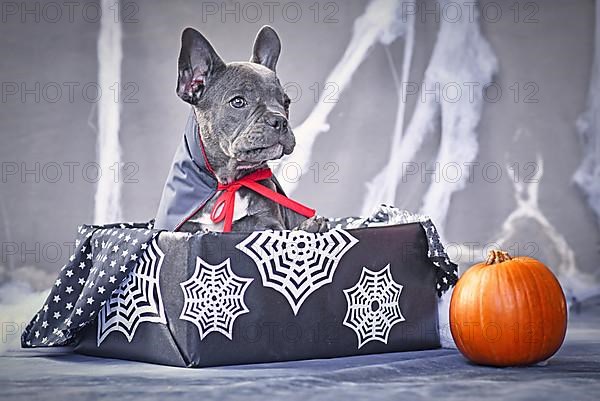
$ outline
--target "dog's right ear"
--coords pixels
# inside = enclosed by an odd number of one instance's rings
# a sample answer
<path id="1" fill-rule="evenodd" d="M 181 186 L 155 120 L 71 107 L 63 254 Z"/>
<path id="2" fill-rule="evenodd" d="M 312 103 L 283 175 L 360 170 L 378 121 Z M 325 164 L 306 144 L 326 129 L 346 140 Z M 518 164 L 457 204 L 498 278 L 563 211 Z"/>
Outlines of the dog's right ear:
<path id="1" fill-rule="evenodd" d="M 269 26 L 263 26 L 258 33 L 255 40 L 253 48 L 253 54 L 250 61 L 264 66 L 275 72 L 277 63 L 281 49 L 281 43 L 279 37 L 274 29 Z"/>
<path id="2" fill-rule="evenodd" d="M 177 93 L 180 98 L 193 105 L 197 104 L 211 76 L 218 70 L 225 67 L 225 63 L 218 55 L 209 42 L 201 33 L 192 28 L 188 27 L 182 32 L 181 49 L 178 64 L 178 74 Z"/>

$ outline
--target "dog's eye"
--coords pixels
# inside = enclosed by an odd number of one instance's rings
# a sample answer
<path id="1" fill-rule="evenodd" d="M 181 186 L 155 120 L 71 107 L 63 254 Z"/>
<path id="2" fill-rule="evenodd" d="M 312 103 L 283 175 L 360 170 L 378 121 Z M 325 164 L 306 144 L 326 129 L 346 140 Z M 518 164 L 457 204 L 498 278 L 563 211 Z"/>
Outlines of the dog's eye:
<path id="1" fill-rule="evenodd" d="M 230 100 L 230 105 L 235 108 L 241 108 L 247 105 L 247 101 L 242 97 L 238 96 Z"/>

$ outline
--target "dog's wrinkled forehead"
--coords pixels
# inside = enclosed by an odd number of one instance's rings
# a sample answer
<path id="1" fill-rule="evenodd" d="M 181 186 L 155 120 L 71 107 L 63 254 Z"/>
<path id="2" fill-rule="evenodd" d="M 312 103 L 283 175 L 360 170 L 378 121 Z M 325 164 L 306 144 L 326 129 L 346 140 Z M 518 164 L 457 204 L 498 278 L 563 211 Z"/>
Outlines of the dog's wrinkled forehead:
<path id="1" fill-rule="evenodd" d="M 264 103 L 270 103 L 275 102 L 284 104 L 285 98 L 285 92 L 275 72 L 261 65 L 248 62 L 233 62 L 228 63 L 222 74 L 218 79 L 215 92 L 219 91 L 223 94 L 220 100 L 224 103 L 229 101 L 236 96 L 242 96 L 249 100 Z"/>

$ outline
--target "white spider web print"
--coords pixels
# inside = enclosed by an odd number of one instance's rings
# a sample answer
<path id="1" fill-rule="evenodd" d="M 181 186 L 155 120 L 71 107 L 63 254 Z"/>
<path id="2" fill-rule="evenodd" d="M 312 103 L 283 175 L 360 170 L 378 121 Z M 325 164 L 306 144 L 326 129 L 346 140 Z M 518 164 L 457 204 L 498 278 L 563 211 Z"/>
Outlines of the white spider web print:
<path id="1" fill-rule="evenodd" d="M 393 281 L 389 264 L 380 271 L 372 271 L 363 266 L 359 281 L 352 287 L 343 291 L 348 305 L 343 324 L 353 330 L 357 336 L 359 349 L 368 342 L 376 340 L 387 344 L 390 331 L 395 324 L 405 320 L 400 310 L 399 301 L 403 286 Z"/>
<path id="2" fill-rule="evenodd" d="M 195 273 L 187 280 L 180 284 L 184 295 L 184 305 L 179 319 L 190 321 L 197 327 L 201 340 L 211 332 L 217 332 L 224 335 L 232 341 L 233 326 L 237 316 L 250 312 L 244 301 L 245 291 L 254 279 L 239 277 L 232 271 L 229 258 L 220 264 L 212 265 L 197 257 Z"/>
<path id="3" fill-rule="evenodd" d="M 339 229 L 335 229 L 324 233 L 310 233 L 303 231 L 265 231 L 252 233 L 236 247 L 253 259 L 260 273 L 263 285 L 274 289 L 283 295 L 287 300 L 296 316 L 304 301 L 315 291 L 323 286 L 332 282 L 334 274 L 341 258 L 358 240 L 346 231 Z"/>
<path id="4" fill-rule="evenodd" d="M 101 310 L 98 316 L 97 345 L 98 347 L 111 332 L 118 331 L 124 334 L 129 342 L 131 342 L 139 325 L 143 322 L 159 323 L 166 324 L 166 320 L 159 282 L 159 277 L 164 258 L 164 254 L 157 244 L 157 239 L 154 239 L 142 255 L 138 264 L 125 281 L 112 293 L 110 298 Z"/>

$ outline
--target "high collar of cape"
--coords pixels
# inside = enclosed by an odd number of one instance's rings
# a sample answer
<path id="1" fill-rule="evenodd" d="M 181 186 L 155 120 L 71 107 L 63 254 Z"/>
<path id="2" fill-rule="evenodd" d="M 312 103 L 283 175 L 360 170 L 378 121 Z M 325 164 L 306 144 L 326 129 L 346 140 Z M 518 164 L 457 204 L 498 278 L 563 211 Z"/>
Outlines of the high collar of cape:
<path id="1" fill-rule="evenodd" d="M 207 159 L 194 113 L 191 111 L 187 122 L 182 140 L 175 154 L 167 180 L 165 184 L 153 228 L 173 231 L 177 231 L 187 220 L 204 207 L 207 202 L 214 196 L 217 191 L 218 181 Z M 284 194 L 276 179 L 272 177 L 278 192 Z"/>

